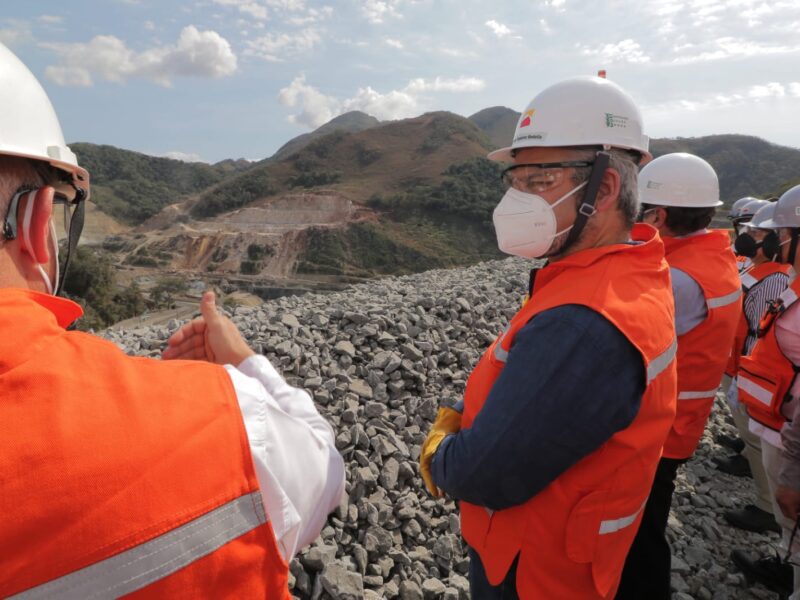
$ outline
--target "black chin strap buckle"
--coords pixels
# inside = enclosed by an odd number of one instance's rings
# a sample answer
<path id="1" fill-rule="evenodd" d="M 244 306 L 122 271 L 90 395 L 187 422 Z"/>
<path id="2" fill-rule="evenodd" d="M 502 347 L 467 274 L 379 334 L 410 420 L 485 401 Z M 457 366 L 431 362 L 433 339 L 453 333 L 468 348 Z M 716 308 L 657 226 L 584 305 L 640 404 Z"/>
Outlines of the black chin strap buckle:
<path id="1" fill-rule="evenodd" d="M 583 202 L 578 210 L 578 213 L 583 216 L 588 218 L 593 216 L 596 214 L 597 210 L 594 205 Z"/>

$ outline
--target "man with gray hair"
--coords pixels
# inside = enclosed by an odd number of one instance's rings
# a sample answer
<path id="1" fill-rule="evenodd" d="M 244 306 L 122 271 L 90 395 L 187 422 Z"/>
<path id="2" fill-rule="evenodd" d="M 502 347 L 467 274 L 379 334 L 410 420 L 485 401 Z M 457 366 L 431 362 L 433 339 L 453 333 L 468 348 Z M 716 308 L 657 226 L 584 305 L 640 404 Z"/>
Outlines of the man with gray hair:
<path id="1" fill-rule="evenodd" d="M 257 598 L 288 600 L 288 562 L 301 547 L 315 539 L 344 492 L 344 468 L 331 431 L 306 392 L 289 386 L 264 357 L 255 355 L 231 321 L 217 312 L 213 293 L 203 297 L 200 317 L 178 330 L 170 340 L 162 360 L 129 357 L 108 341 L 66 328 L 83 314 L 79 305 L 57 296 L 66 270 L 59 275 L 59 238 L 65 238 L 68 263 L 82 230 L 84 204 L 90 192 L 89 177 L 67 145 L 49 99 L 33 75 L 6 47 L 0 44 L 0 331 L 0 515 L 0 597 L 118 597 L 140 592 L 148 597 Z M 63 218 L 54 219 L 55 207 L 64 208 Z"/>
<path id="2" fill-rule="evenodd" d="M 421 452 L 421 472 L 430 493 L 437 497 L 445 493 L 461 501 L 462 532 L 470 548 L 472 597 L 484 600 L 518 598 L 571 598 L 611 600 L 615 596 L 625 558 L 638 527 L 660 454 L 675 413 L 676 382 L 673 302 L 663 244 L 652 227 L 634 224 L 637 211 L 637 164 L 651 158 L 638 109 L 625 91 L 603 78 L 576 78 L 551 86 L 535 97 L 520 118 L 511 147 L 490 154 L 490 158 L 512 163 L 502 172 L 507 191 L 493 213 L 499 248 L 506 253 L 530 259 L 546 257 L 549 263 L 531 272 L 528 300 L 482 357 L 468 380 L 463 406 L 442 407 Z"/>

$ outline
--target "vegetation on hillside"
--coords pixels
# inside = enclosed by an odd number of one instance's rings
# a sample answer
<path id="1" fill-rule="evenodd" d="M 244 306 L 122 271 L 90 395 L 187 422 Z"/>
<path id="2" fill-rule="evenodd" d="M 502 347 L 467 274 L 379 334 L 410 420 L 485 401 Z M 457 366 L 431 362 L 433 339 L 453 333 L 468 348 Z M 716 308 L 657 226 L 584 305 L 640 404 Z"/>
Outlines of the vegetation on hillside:
<path id="1" fill-rule="evenodd" d="M 276 190 L 268 169 L 262 166 L 262 167 L 240 174 L 226 181 L 201 195 L 189 211 L 194 218 L 206 218 L 211 217 L 240 208 L 258 199 L 273 195 Z"/>
<path id="2" fill-rule="evenodd" d="M 117 285 L 114 265 L 109 255 L 101 250 L 95 250 L 86 246 L 79 246 L 72 260 L 65 280 L 64 291 L 66 295 L 81 304 L 84 309 L 84 316 L 78 321 L 78 328 L 83 330 L 104 328 L 116 322 L 141 314 L 146 309 L 146 299 L 138 286 L 134 283 L 127 287 L 121 287 Z"/>
<path id="3" fill-rule="evenodd" d="M 298 272 L 369 277 L 379 274 L 402 274 L 434 268 L 466 264 L 499 257 L 491 221 L 492 210 L 504 192 L 499 176 L 500 167 L 482 157 L 446 168 L 440 184 L 418 183 L 405 192 L 382 196 L 376 195 L 369 201 L 372 207 L 384 213 L 387 220 L 379 224 L 359 223 L 342 230 L 330 229 L 313 229 L 308 233 L 307 248 L 298 267 Z"/>
<path id="4" fill-rule="evenodd" d="M 198 193 L 219 182 L 237 169 L 246 168 L 247 163 L 233 163 L 229 161 L 218 166 L 201 163 L 188 163 L 171 159 L 150 156 L 105 145 L 76 143 L 71 145 L 78 157 L 80 164 L 90 172 L 92 180 L 92 199 L 102 211 L 125 223 L 133 225 L 141 223 L 158 212 L 165 206 L 181 199 L 185 196 Z"/>
<path id="5" fill-rule="evenodd" d="M 407 191 L 383 196 L 379 195 L 373 196 L 369 203 L 372 207 L 390 212 L 394 220 L 407 221 L 421 214 L 444 220 L 453 219 L 464 220 L 489 231 L 492 226 L 492 211 L 505 191 L 500 178 L 502 168 L 496 163 L 484 158 L 476 158 L 469 161 L 451 166 L 442 173 L 443 180 L 437 184 L 418 183 Z"/>

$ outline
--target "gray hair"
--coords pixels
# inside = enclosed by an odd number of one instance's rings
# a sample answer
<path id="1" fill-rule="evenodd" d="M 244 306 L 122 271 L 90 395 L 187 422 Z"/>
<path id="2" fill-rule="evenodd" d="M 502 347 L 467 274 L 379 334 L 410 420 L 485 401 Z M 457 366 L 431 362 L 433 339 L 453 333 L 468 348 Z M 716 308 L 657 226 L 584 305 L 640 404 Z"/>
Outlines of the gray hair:
<path id="1" fill-rule="evenodd" d="M 0 155 L 0 222 L 5 219 L 12 198 L 19 190 L 27 188 L 32 189 L 47 185 L 52 185 L 60 178 L 57 170 L 44 162 L 19 157 Z"/>
<path id="2" fill-rule="evenodd" d="M 631 228 L 636 221 L 639 211 L 638 188 L 638 170 L 637 157 L 627 150 L 613 148 L 609 151 L 610 157 L 609 167 L 617 171 L 620 176 L 620 191 L 618 201 L 618 208 L 627 227 Z M 578 185 L 589 179 L 591 172 L 591 167 L 581 167 L 575 169 L 572 179 L 574 184 Z M 593 150 L 580 150 L 578 160 L 592 160 L 597 152 Z"/>

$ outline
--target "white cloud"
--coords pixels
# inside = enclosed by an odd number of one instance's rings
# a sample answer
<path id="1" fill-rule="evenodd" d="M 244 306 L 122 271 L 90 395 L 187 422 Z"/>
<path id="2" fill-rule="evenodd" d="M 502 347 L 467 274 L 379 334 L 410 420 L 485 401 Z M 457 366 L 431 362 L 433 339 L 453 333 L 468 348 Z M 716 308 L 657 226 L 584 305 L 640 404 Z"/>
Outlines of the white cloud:
<path id="1" fill-rule="evenodd" d="M 288 117 L 290 122 L 310 128 L 316 128 L 340 114 L 355 110 L 360 110 L 382 120 L 400 119 L 418 115 L 421 111 L 425 93 L 448 92 L 476 92 L 485 88 L 485 81 L 472 77 L 461 77 L 454 79 L 438 77 L 431 79 L 416 78 L 411 80 L 403 89 L 381 93 L 369 86 L 358 89 L 353 97 L 342 100 L 326 95 L 307 83 L 305 77 L 302 75 L 295 78 L 290 85 L 279 92 L 279 100 L 283 105 L 293 108 L 298 107 L 301 111 Z"/>
<path id="2" fill-rule="evenodd" d="M 29 22 L 17 19 L 2 19 L 0 22 L 0 42 L 10 47 L 22 44 L 34 40 Z"/>
<path id="3" fill-rule="evenodd" d="M 302 26 L 322 21 L 331 17 L 334 11 L 333 7 L 329 6 L 324 6 L 318 9 L 314 8 L 310 8 L 302 15 L 290 17 L 287 19 L 287 23 L 294 26 Z"/>
<path id="4" fill-rule="evenodd" d="M 485 90 L 485 82 L 480 79 L 472 77 L 460 77 L 456 79 L 450 79 L 438 77 L 432 80 L 426 80 L 421 78 L 417 78 L 410 81 L 404 90 L 410 93 L 420 93 L 428 91 L 435 92 L 445 91 L 448 92 L 475 92 Z"/>
<path id="5" fill-rule="evenodd" d="M 398 10 L 401 0 L 364 0 L 361 10 L 365 18 L 371 23 L 376 24 L 380 24 L 384 22 L 388 19 L 395 19 L 402 18 L 402 14 Z"/>
<path id="6" fill-rule="evenodd" d="M 714 61 L 732 58 L 742 58 L 795 53 L 800 52 L 800 45 L 772 44 L 767 44 L 756 41 L 751 41 L 744 38 L 725 36 L 703 45 L 707 48 L 701 52 L 697 47 L 692 53 L 676 57 L 670 62 L 680 65 Z"/>
<path id="7" fill-rule="evenodd" d="M 610 43 L 594 48 L 582 47 L 581 53 L 586 56 L 595 56 L 600 57 L 601 62 L 620 63 L 620 62 L 635 63 L 648 63 L 652 59 L 644 51 L 638 43 L 632 39 L 626 39 L 616 43 Z"/>
<path id="8" fill-rule="evenodd" d="M 800 97 L 800 82 L 793 82 L 789 84 L 789 86 L 790 94 L 795 97 Z"/>
<path id="9" fill-rule="evenodd" d="M 214 4 L 230 7 L 235 7 L 241 12 L 250 16 L 256 19 L 267 19 L 268 15 L 267 6 L 253 0 L 213 0 Z"/>
<path id="10" fill-rule="evenodd" d="M 489 20 L 484 23 L 498 38 L 502 38 L 511 34 L 511 29 L 507 26 L 494 20 Z"/>
<path id="11" fill-rule="evenodd" d="M 237 60 L 227 41 L 214 31 L 199 31 L 195 26 L 187 26 L 182 31 L 176 44 L 154 47 L 139 53 L 128 48 L 122 40 L 110 35 L 97 36 L 87 43 L 55 44 L 43 44 L 60 55 L 61 64 L 47 66 L 44 74 L 58 85 L 92 86 L 94 76 L 106 81 L 121 83 L 130 78 L 145 78 L 168 87 L 173 77 L 180 76 L 214 78 L 232 75 L 237 69 Z"/>
<path id="12" fill-rule="evenodd" d="M 194 153 L 187 153 L 180 151 L 171 151 L 160 155 L 164 157 L 185 162 L 202 162 L 207 163 L 208 161 L 203 160 L 198 154 Z"/>
<path id="13" fill-rule="evenodd" d="M 277 62 L 309 52 L 322 41 L 318 31 L 308 28 L 293 34 L 285 33 L 271 33 L 246 43 L 245 55 L 254 56 L 268 61 Z"/>
<path id="14" fill-rule="evenodd" d="M 144 26 L 145 30 L 150 31 L 154 31 L 156 28 L 156 24 L 152 21 L 148 20 L 144 22 L 143 26 Z"/>
<path id="15" fill-rule="evenodd" d="M 764 85 L 756 85 L 750 88 L 748 95 L 751 98 L 756 99 L 760 99 L 772 97 L 784 97 L 786 94 L 786 90 L 784 86 L 777 82 L 771 82 Z"/>
<path id="16" fill-rule="evenodd" d="M 403 49 L 404 47 L 402 42 L 398 40 L 387 38 L 385 41 L 386 45 L 398 49 Z"/>
<path id="17" fill-rule="evenodd" d="M 548 35 L 552 33 L 552 29 L 549 25 L 546 19 L 543 18 L 539 20 L 539 24 L 543 32 Z"/>
<path id="18" fill-rule="evenodd" d="M 63 17 L 59 16 L 45 14 L 38 17 L 38 19 L 41 23 L 53 25 L 54 24 L 59 24 L 63 22 Z"/>
<path id="19" fill-rule="evenodd" d="M 335 98 L 325 95 L 306 83 L 305 76 L 301 75 L 295 78 L 289 86 L 280 90 L 278 98 L 283 106 L 294 107 L 299 106 L 302 111 L 289 117 L 290 122 L 313 129 L 332 119 L 339 112 L 339 103 Z"/>

